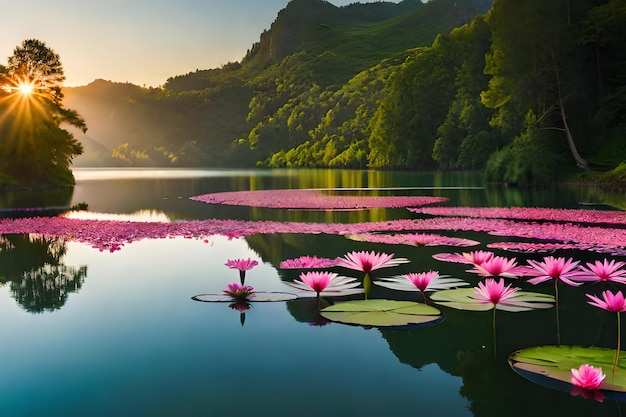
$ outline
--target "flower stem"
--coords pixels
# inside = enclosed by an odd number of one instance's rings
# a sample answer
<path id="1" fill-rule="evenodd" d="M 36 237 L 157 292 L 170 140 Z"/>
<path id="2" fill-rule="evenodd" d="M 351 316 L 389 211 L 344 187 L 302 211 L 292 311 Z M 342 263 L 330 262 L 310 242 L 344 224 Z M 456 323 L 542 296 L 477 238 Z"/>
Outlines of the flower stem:
<path id="1" fill-rule="evenodd" d="M 244 285 L 246 272 L 245 270 L 239 270 L 240 280 L 242 286 Z"/>
<path id="2" fill-rule="evenodd" d="M 493 327 L 493 349 L 494 359 L 496 356 L 496 307 L 494 304 L 493 313 L 492 325 Z"/>
<path id="3" fill-rule="evenodd" d="M 369 296 L 370 290 L 371 292 L 372 282 L 369 273 L 366 273 L 363 280 L 363 284 L 364 290 L 365 300 L 367 300 Z"/>
<path id="4" fill-rule="evenodd" d="M 555 293 L 555 306 L 556 314 L 557 336 L 557 345 L 559 345 L 560 347 L 561 342 L 560 333 L 560 329 L 559 308 L 559 303 L 558 284 L 558 280 L 554 279 Z"/>
<path id="5" fill-rule="evenodd" d="M 616 370 L 618 365 L 621 346 L 621 328 L 620 317 L 620 313 L 618 310 L 617 315 L 617 344 L 616 355 L 613 370 L 614 374 Z"/>

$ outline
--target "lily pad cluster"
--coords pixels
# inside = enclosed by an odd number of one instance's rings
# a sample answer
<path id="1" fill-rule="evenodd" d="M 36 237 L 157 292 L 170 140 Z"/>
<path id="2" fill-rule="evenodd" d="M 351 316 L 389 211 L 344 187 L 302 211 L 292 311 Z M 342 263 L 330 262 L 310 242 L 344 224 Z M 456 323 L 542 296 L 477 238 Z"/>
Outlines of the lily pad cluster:
<path id="1" fill-rule="evenodd" d="M 613 369 L 615 352 L 613 349 L 597 347 L 567 346 L 538 346 L 520 350 L 510 355 L 509 364 L 516 373 L 533 382 L 549 388 L 601 401 L 606 397 L 621 401 L 626 401 L 626 364 L 622 359 Z"/>

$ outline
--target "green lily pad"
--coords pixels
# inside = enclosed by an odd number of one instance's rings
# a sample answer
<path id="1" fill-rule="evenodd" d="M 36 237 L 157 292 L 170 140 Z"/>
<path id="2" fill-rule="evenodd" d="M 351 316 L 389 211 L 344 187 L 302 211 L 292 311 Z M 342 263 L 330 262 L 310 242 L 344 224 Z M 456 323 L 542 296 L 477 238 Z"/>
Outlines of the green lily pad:
<path id="1" fill-rule="evenodd" d="M 256 292 L 245 301 L 252 302 L 266 302 L 287 301 L 297 299 L 299 297 L 295 294 L 282 292 Z M 194 301 L 211 302 L 233 302 L 238 300 L 226 294 L 202 294 L 191 297 Z"/>
<path id="2" fill-rule="evenodd" d="M 622 352 L 617 369 L 613 372 L 616 350 L 607 348 L 571 346 L 561 345 L 563 346 L 540 346 L 528 348 L 515 352 L 509 356 L 509 363 L 514 370 L 529 379 L 534 380 L 533 376 L 540 378 L 548 378 L 559 381 L 570 383 L 571 379 L 571 369 L 578 369 L 583 363 L 597 367 L 601 367 L 606 378 L 599 390 L 606 391 L 626 392 L 626 352 Z"/>
<path id="3" fill-rule="evenodd" d="M 487 311 L 494 308 L 493 303 L 481 303 L 475 299 L 475 293 L 473 288 L 460 288 L 440 291 L 431 295 L 430 299 L 435 302 L 441 305 L 461 310 L 480 311 Z M 496 304 L 495 308 L 499 310 L 514 312 L 528 311 L 535 309 L 544 309 L 552 307 L 555 300 L 554 296 L 547 294 L 523 291 L 517 291 L 515 295 L 500 303 Z"/>
<path id="4" fill-rule="evenodd" d="M 436 322 L 444 319 L 440 311 L 436 308 L 422 303 L 381 299 L 370 299 L 368 300 L 359 300 L 343 302 L 332 305 L 321 310 L 320 314 L 328 320 L 349 324 L 378 327 L 390 327 L 416 325 Z"/>

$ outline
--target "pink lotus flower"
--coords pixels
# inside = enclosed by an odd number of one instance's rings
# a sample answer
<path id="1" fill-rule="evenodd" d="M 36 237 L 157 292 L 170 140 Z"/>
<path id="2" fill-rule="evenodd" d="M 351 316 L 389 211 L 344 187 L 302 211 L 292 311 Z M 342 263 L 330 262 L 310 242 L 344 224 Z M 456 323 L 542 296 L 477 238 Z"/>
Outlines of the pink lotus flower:
<path id="1" fill-rule="evenodd" d="M 245 279 L 246 271 L 251 269 L 257 265 L 258 265 L 258 261 L 249 259 L 230 259 L 226 262 L 226 266 L 232 269 L 238 269 L 239 271 L 241 285 L 245 284 Z"/>
<path id="2" fill-rule="evenodd" d="M 332 278 L 334 278 L 338 275 L 334 273 L 324 272 L 309 272 L 300 274 L 300 280 L 318 294 L 328 287 L 330 283 Z"/>
<path id="3" fill-rule="evenodd" d="M 360 290 L 355 290 L 354 287 L 357 287 L 360 283 L 355 278 L 345 277 L 341 277 L 335 273 L 323 271 L 311 271 L 304 273 L 304 272 L 300 274 L 300 280 L 295 280 L 292 282 L 286 282 L 286 284 L 301 290 L 316 292 L 318 310 L 320 306 L 320 294 L 325 291 L 341 294 L 341 292 L 345 292 L 346 294 L 356 292 L 363 292 Z"/>
<path id="4" fill-rule="evenodd" d="M 598 367 L 598 368 L 587 364 L 583 364 L 577 369 L 571 369 L 572 376 L 571 383 L 575 386 L 587 389 L 593 390 L 598 389 L 605 379 L 606 375 L 602 373 L 602 368 Z"/>
<path id="5" fill-rule="evenodd" d="M 598 260 L 593 263 L 587 263 L 585 268 L 581 266 L 577 279 L 583 281 L 601 281 L 605 282 L 610 281 L 626 284 L 626 269 L 619 269 L 626 265 L 626 262 L 617 262 L 614 260 L 608 261 L 605 258 L 602 262 Z"/>
<path id="6" fill-rule="evenodd" d="M 467 264 L 474 264 L 472 265 L 480 264 L 493 258 L 494 254 L 493 252 L 479 250 L 479 251 L 466 252 L 460 253 L 441 253 L 433 255 L 434 259 L 446 262 L 462 263 Z"/>
<path id="7" fill-rule="evenodd" d="M 254 294 L 253 287 L 240 285 L 239 283 L 230 283 L 227 290 L 223 290 L 225 294 L 228 295 L 237 300 L 242 300 L 249 299 Z"/>
<path id="8" fill-rule="evenodd" d="M 579 262 L 572 259 L 573 258 L 557 258 L 550 256 L 544 258 L 543 262 L 528 260 L 528 264 L 533 268 L 528 271 L 527 275 L 536 277 L 528 280 L 528 282 L 534 285 L 547 281 L 552 280 L 556 282 L 560 280 L 569 285 L 574 286 L 578 286 L 582 283 L 573 282 L 570 278 L 576 277 L 578 273 L 576 269 Z"/>
<path id="9" fill-rule="evenodd" d="M 617 342 L 616 355 L 614 363 L 613 372 L 617 369 L 621 347 L 621 332 L 620 313 L 626 310 L 626 301 L 621 291 L 618 291 L 615 295 L 609 291 L 607 290 L 602 293 L 602 299 L 590 294 L 586 294 L 587 297 L 592 300 L 587 303 L 591 305 L 608 311 L 617 313 Z"/>
<path id="10" fill-rule="evenodd" d="M 360 251 L 360 252 L 353 251 L 346 254 L 344 258 L 337 258 L 337 266 L 340 266 L 354 270 L 361 271 L 368 274 L 372 271 L 377 269 L 396 266 L 400 264 L 410 262 L 404 258 L 393 258 L 394 254 L 381 253 Z"/>
<path id="11" fill-rule="evenodd" d="M 230 259 L 226 262 L 226 266 L 232 269 L 237 269 L 241 271 L 244 271 L 249 270 L 258 265 L 258 261 L 249 259 Z"/>
<path id="12" fill-rule="evenodd" d="M 509 259 L 504 257 L 494 256 L 491 259 L 487 260 L 480 264 L 474 264 L 474 268 L 467 271 L 470 272 L 477 273 L 478 275 L 486 277 L 497 277 L 516 278 L 524 273 L 524 269 L 517 266 L 516 259 L 514 258 Z"/>
<path id="13" fill-rule="evenodd" d="M 497 280 L 488 277 L 483 284 L 483 282 L 478 282 L 478 287 L 474 287 L 475 299 L 478 302 L 482 304 L 493 304 L 494 307 L 499 304 L 508 304 L 508 300 L 513 297 L 520 288 L 511 288 L 511 284 L 504 286 L 504 279 Z"/>
<path id="14" fill-rule="evenodd" d="M 494 253 L 492 252 L 479 250 L 479 251 L 466 252 L 462 253 L 462 257 L 470 263 L 476 265 L 480 265 L 485 262 L 489 261 L 494 257 Z"/>
<path id="15" fill-rule="evenodd" d="M 590 294 L 586 294 L 587 297 L 591 299 L 588 303 L 593 306 L 598 307 L 611 312 L 617 312 L 617 313 L 626 311 L 626 301 L 621 291 L 619 291 L 615 294 L 611 293 L 611 292 L 607 290 L 602 292 L 602 299 Z"/>
<path id="16" fill-rule="evenodd" d="M 411 282 L 414 286 L 422 292 L 426 291 L 427 288 L 432 281 L 440 276 L 438 271 L 433 271 L 431 270 L 427 272 L 417 273 L 409 273 L 404 276 L 407 280 Z"/>
<path id="17" fill-rule="evenodd" d="M 349 293 L 360 284 L 355 278 L 346 277 L 342 277 L 335 273 L 324 271 L 310 271 L 301 273 L 299 277 L 300 280 L 297 279 L 292 282 L 286 282 L 284 283 L 298 289 L 306 291 L 315 291 L 319 297 L 319 294 L 325 291 L 339 293 L 346 290 Z"/>
<path id="18" fill-rule="evenodd" d="M 386 278 L 373 282 L 380 286 L 396 290 L 407 291 L 419 291 L 425 301 L 425 291 L 435 291 L 454 288 L 469 285 L 468 283 L 460 279 L 455 278 L 451 278 L 445 275 L 439 275 L 439 271 L 431 271 L 416 273 L 410 273 L 394 277 Z"/>

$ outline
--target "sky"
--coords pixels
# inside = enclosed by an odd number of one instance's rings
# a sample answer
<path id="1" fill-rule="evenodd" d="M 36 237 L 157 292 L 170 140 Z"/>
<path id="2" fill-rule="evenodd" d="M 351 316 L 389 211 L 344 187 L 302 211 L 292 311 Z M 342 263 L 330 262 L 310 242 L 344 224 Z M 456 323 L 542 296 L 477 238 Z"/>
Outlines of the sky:
<path id="1" fill-rule="evenodd" d="M 82 86 L 100 78 L 117 82 L 128 82 L 142 86 L 157 87 L 164 84 L 167 78 L 203 69 L 217 68 L 229 62 L 240 61 L 259 38 L 262 30 L 269 29 L 278 12 L 288 5 L 288 0 L 36 0 L 24 2 L 14 1 L 3 4 L 0 14 L 0 64 L 5 65 L 16 47 L 24 40 L 34 38 L 42 41 L 59 55 L 65 72 L 67 86 Z M 336 7 L 356 2 L 356 0 L 330 0 Z"/>

